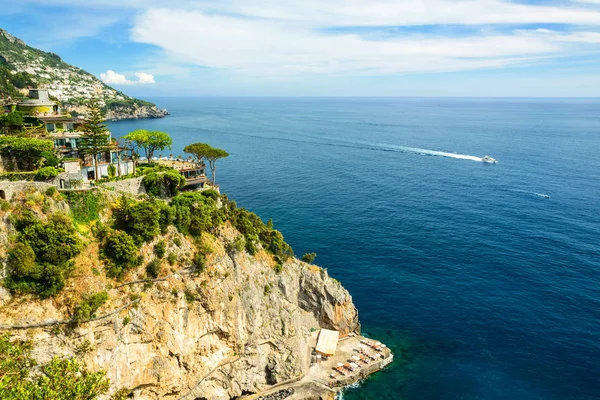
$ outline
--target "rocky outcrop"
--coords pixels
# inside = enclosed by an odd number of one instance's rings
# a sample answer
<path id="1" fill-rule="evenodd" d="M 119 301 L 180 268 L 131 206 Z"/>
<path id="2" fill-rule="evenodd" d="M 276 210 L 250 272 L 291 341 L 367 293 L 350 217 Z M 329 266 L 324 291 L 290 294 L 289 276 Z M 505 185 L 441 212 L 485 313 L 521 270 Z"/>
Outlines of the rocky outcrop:
<path id="1" fill-rule="evenodd" d="M 238 234 L 232 227 L 224 227 L 216 237 L 210 238 L 211 253 L 206 270 L 199 274 L 191 273 L 186 261 L 191 255 L 192 243 L 171 228 L 164 238 L 168 245 L 167 252 L 175 252 L 183 265 L 171 271 L 163 271 L 162 278 L 154 282 L 117 283 L 89 271 L 101 269 L 93 245 L 78 262 L 77 276 L 68 283 L 65 293 L 84 293 L 108 289 L 110 301 L 98 313 L 96 320 L 74 326 L 67 324 L 27 329 L 9 329 L 18 325 L 69 319 L 69 294 L 43 301 L 0 295 L 0 319 L 3 329 L 15 337 L 33 339 L 35 356 L 42 364 L 54 356 L 79 357 L 92 370 L 104 369 L 111 381 L 111 393 L 123 388 L 131 389 L 134 399 L 230 399 L 241 395 L 260 392 L 269 386 L 298 378 L 307 372 L 310 361 L 309 336 L 321 327 L 335 329 L 345 334 L 359 329 L 357 311 L 348 292 L 323 269 L 292 259 L 285 263 L 282 272 L 276 272 L 272 257 L 261 250 L 255 257 L 245 252 L 227 251 L 225 244 Z M 125 279 L 134 282 L 144 278 L 142 268 Z M 152 244 L 146 244 L 142 251 L 150 260 Z M 181 240 L 180 246 L 175 245 L 175 236 Z"/>
<path id="2" fill-rule="evenodd" d="M 155 106 L 136 106 L 125 108 L 119 108 L 112 110 L 108 110 L 106 114 L 106 120 L 113 120 L 140 119 L 149 118 L 162 118 L 170 114 L 166 109 L 162 109 L 162 110 Z"/>

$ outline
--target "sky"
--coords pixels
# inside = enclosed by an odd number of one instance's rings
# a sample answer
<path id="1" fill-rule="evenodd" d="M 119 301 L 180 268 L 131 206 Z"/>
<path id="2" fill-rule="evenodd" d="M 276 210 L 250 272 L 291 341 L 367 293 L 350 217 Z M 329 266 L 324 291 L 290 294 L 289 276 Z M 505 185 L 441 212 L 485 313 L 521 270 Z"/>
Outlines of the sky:
<path id="1" fill-rule="evenodd" d="M 600 97 L 600 0 L 288 0 L 3 0 L 0 9 L 0 26 L 34 47 L 57 53 L 66 61 L 92 73 L 114 87 L 134 96 L 430 96 L 527 97 Z"/>

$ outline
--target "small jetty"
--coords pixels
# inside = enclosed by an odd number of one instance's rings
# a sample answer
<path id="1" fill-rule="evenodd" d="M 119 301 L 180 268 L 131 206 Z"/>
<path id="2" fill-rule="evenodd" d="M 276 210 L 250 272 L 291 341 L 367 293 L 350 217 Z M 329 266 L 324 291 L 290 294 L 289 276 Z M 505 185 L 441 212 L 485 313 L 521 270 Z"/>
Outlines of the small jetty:
<path id="1" fill-rule="evenodd" d="M 353 333 L 343 337 L 336 331 L 322 329 L 308 338 L 312 349 L 308 371 L 304 376 L 292 381 L 280 383 L 262 392 L 241 397 L 245 400 L 272 400 L 279 399 L 296 400 L 316 398 L 334 398 L 337 393 L 345 387 L 353 384 L 383 369 L 393 361 L 394 355 L 386 345 L 378 341 Z"/>

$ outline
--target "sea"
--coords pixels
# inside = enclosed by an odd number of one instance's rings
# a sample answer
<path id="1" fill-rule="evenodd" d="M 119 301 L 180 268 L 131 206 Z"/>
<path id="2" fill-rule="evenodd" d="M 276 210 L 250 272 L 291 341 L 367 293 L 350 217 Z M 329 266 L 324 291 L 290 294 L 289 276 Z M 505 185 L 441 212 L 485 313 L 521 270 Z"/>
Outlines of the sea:
<path id="1" fill-rule="evenodd" d="M 116 137 L 136 129 L 168 131 L 175 144 L 161 155 L 182 155 L 185 144 L 202 141 L 227 150 L 231 156 L 217 162 L 217 181 L 224 193 L 265 220 L 271 218 L 298 255 L 316 251 L 316 261 L 349 290 L 358 309 L 363 333 L 390 346 L 396 355 L 393 365 L 343 393 L 343 399 L 468 400 L 600 400 L 600 99 L 372 98 L 315 98 L 190 97 L 149 99 L 172 112 L 164 119 L 110 122 L 110 128 Z M 486 154 L 498 160 L 496 164 L 481 162 Z"/>

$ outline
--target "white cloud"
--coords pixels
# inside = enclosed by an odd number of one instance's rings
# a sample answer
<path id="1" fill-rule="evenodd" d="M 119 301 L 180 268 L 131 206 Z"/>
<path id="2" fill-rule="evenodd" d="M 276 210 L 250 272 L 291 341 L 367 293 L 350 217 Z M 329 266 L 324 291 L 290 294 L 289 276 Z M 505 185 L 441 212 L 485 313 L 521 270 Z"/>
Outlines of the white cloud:
<path id="1" fill-rule="evenodd" d="M 169 0 L 167 9 L 164 0 L 95 0 L 83 6 L 79 0 L 55 0 L 54 3 L 129 15 L 138 10 L 130 34 L 134 41 L 154 45 L 162 50 L 161 64 L 168 66 L 186 64 L 221 69 L 243 75 L 277 77 L 311 73 L 326 74 L 386 74 L 451 71 L 501 67 L 542 62 L 551 58 L 596 53 L 600 29 L 600 0 L 576 0 L 529 4 L 508 0 L 215 0 Z M 128 79 L 123 75 L 120 84 L 155 83 L 152 74 L 159 74 L 152 65 L 141 64 L 135 67 L 149 71 Z M 507 31 L 501 26 L 539 24 L 541 29 Z M 569 24 L 568 32 L 551 31 L 543 24 Z M 430 33 L 437 31 L 426 26 L 445 26 L 444 32 L 454 32 L 447 35 Z M 415 30 L 401 29 L 392 34 L 395 27 L 424 26 Z M 42 0 L 21 0 L 26 3 L 36 3 Z"/>
<path id="2" fill-rule="evenodd" d="M 107 73 L 102 73 L 100 74 L 100 78 L 103 82 L 107 84 L 122 85 L 131 85 L 135 82 L 128 80 L 125 76 L 125 75 L 117 73 L 111 70 L 109 70 L 105 72 Z"/>
<path id="3" fill-rule="evenodd" d="M 143 84 L 151 84 L 155 83 L 155 80 L 153 75 L 148 73 L 140 72 L 136 72 L 135 75 L 137 79 L 136 83 Z"/>
<path id="4" fill-rule="evenodd" d="M 138 79 L 134 81 L 128 79 L 124 74 L 120 74 L 115 72 L 109 69 L 106 73 L 101 73 L 100 78 L 103 82 L 107 84 L 122 85 L 147 84 L 151 84 L 155 83 L 154 75 L 147 73 L 141 72 L 137 72 L 133 75 Z"/>
<path id="5" fill-rule="evenodd" d="M 500 35 L 463 37 L 459 38 L 430 36 L 423 34 L 381 39 L 365 38 L 355 33 L 329 34 L 304 24 L 278 20 L 263 20 L 211 15 L 198 11 L 182 11 L 167 9 L 153 9 L 138 16 L 132 30 L 132 38 L 136 41 L 155 45 L 163 49 L 172 59 L 202 66 L 231 70 L 253 75 L 272 76 L 290 75 L 302 73 L 357 74 L 383 74 L 450 71 L 497 67 L 521 63 L 529 63 L 552 56 L 561 55 L 566 49 L 566 42 L 595 43 L 597 33 L 591 32 L 572 34 L 549 34 L 542 29 L 538 32 L 521 31 Z"/>

